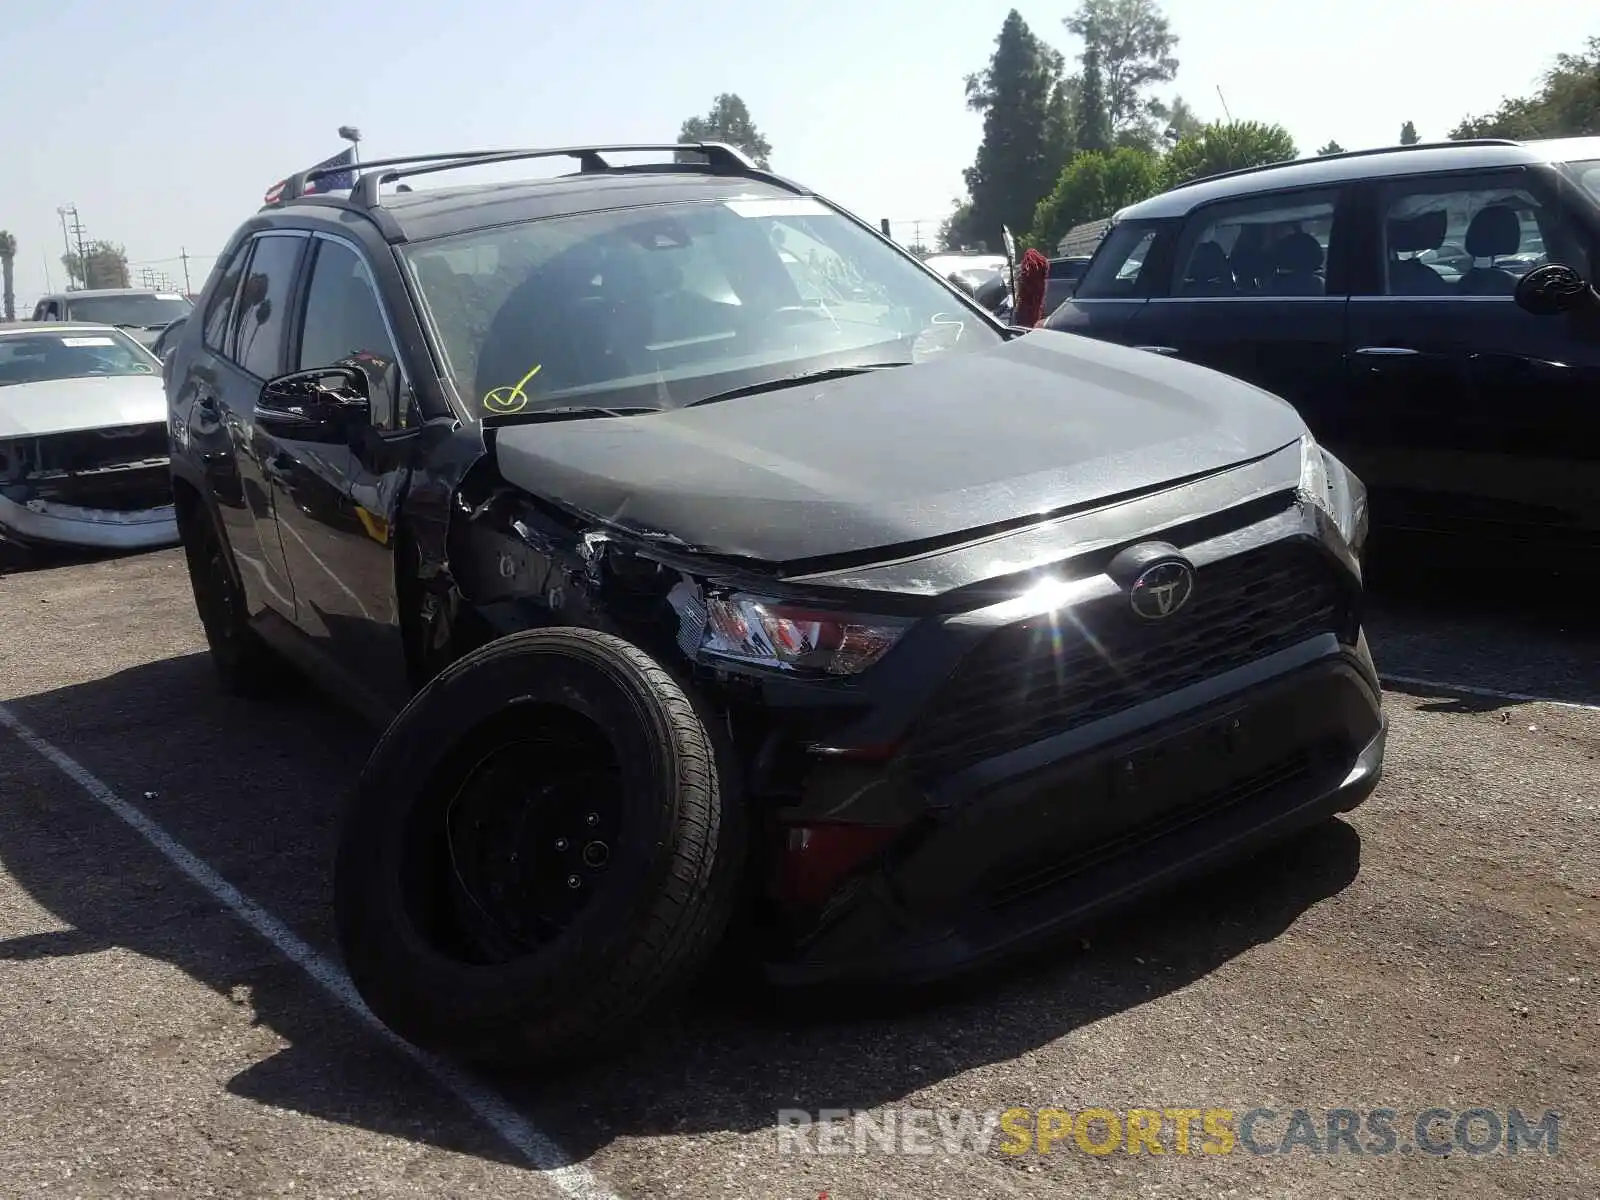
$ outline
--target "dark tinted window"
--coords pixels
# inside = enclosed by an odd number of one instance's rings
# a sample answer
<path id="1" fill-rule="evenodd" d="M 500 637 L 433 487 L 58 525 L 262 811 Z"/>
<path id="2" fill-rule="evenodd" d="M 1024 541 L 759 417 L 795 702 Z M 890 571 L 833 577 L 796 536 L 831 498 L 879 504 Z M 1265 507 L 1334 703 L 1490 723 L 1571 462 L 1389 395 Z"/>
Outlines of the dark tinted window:
<path id="1" fill-rule="evenodd" d="M 1327 271 L 1338 193 L 1324 190 L 1263 196 L 1241 201 L 1208 206 L 1190 215 L 1177 249 L 1173 296 L 1315 296 L 1329 294 Z"/>
<path id="2" fill-rule="evenodd" d="M 262 379 L 273 378 L 280 370 L 287 304 L 296 264 L 305 242 L 305 238 L 265 235 L 259 237 L 241 288 L 237 303 L 238 313 L 234 358 L 245 370 Z"/>
<path id="3" fill-rule="evenodd" d="M 1511 299 L 1517 279 L 1533 267 L 1557 260 L 1587 273 L 1586 234 L 1580 222 L 1565 210 L 1558 196 L 1548 194 L 1534 173 L 1520 170 L 1479 175 L 1397 180 L 1383 188 L 1382 227 L 1387 293 L 1394 295 L 1462 295 Z"/>
<path id="4" fill-rule="evenodd" d="M 355 365 L 368 375 L 374 423 L 384 428 L 394 426 L 399 384 L 395 355 L 368 269 L 358 254 L 342 244 L 319 239 L 307 295 L 297 369 L 311 369 L 339 365 Z"/>
<path id="5" fill-rule="evenodd" d="M 1600 159 L 1571 161 L 1564 165 L 1569 173 L 1588 193 L 1596 202 L 1600 204 Z"/>
<path id="6" fill-rule="evenodd" d="M 1123 298 L 1146 294 L 1146 289 L 1141 286 L 1144 265 L 1165 223 L 1135 221 L 1122 223 L 1112 227 L 1098 248 L 1074 295 L 1074 299 L 1096 299 Z"/>
<path id="7" fill-rule="evenodd" d="M 192 307 L 188 300 L 177 294 L 156 293 L 141 295 L 89 297 L 68 301 L 67 316 L 70 320 L 161 329 L 178 318 L 187 315 Z"/>
<path id="8" fill-rule="evenodd" d="M 235 298 L 240 280 L 253 243 L 246 240 L 236 251 L 210 300 L 205 317 L 204 342 L 211 349 L 224 354 L 232 353 L 227 338 Z"/>

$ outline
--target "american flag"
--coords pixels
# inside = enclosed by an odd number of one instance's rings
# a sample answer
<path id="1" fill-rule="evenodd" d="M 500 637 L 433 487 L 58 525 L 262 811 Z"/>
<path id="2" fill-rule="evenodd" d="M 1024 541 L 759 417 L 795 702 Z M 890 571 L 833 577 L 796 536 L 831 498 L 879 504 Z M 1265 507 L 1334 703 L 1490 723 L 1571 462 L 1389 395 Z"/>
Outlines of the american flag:
<path id="1" fill-rule="evenodd" d="M 351 189 L 354 183 L 354 169 L 346 170 L 314 179 L 307 184 L 306 192 L 310 193 Z M 337 167 L 353 168 L 355 162 L 353 145 L 333 156 L 313 165 L 310 170 Z M 264 203 L 271 204 L 278 201 L 289 181 L 285 178 L 269 188 L 264 196 Z"/>

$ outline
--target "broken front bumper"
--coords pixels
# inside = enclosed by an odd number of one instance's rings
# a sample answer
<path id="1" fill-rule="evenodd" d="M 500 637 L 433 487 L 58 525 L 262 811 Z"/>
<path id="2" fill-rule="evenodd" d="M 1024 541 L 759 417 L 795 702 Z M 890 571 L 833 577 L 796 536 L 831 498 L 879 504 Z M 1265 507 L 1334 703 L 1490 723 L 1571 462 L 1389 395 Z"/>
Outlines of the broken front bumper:
<path id="1" fill-rule="evenodd" d="M 173 504 L 143 510 L 125 511 L 86 508 L 39 500 L 20 503 L 0 496 L 0 535 L 20 542 L 112 550 L 139 550 L 173 545 L 180 541 Z"/>

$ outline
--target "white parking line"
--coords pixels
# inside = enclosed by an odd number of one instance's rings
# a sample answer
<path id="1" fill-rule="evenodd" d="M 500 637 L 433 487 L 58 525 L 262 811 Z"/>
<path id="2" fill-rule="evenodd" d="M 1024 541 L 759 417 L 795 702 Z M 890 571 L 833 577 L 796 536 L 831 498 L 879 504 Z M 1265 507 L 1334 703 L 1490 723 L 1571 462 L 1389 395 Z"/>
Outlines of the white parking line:
<path id="1" fill-rule="evenodd" d="M 454 1065 L 419 1049 L 394 1034 L 369 1011 L 343 969 L 311 947 L 271 913 L 238 891 L 209 865 L 185 848 L 144 812 L 123 799 L 77 761 L 23 723 L 4 705 L 0 705 L 0 725 L 63 773 L 84 792 L 143 837 L 176 868 L 307 973 L 328 994 L 384 1040 L 411 1059 L 497 1133 L 563 1195 L 579 1200 L 622 1200 L 586 1168 L 572 1160 L 553 1139 L 522 1116 L 503 1097 Z"/>
<path id="2" fill-rule="evenodd" d="M 1600 712 L 1600 705 L 1564 701 L 1548 697 L 1488 688 L 1433 679 L 1398 675 L 1379 674 L 1380 682 L 1385 685 L 1432 688 L 1438 691 L 1502 700 L 1515 703 L 1538 703 L 1583 711 Z"/>

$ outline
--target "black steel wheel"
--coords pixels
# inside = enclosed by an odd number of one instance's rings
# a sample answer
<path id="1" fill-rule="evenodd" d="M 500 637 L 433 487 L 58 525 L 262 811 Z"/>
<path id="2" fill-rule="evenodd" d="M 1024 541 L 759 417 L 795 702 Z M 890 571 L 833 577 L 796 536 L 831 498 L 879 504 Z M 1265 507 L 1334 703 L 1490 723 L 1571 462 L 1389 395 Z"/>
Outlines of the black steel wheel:
<path id="1" fill-rule="evenodd" d="M 641 1032 L 644 1016 L 681 993 L 711 956 L 729 923 L 743 857 L 743 822 L 738 797 L 724 786 L 711 729 L 684 689 L 643 650 L 611 635 L 580 629 L 547 629 L 499 638 L 451 665 L 425 686 L 392 725 L 368 761 L 344 827 L 337 863 L 336 898 L 340 940 L 353 981 L 372 1010 L 394 1030 L 419 1045 L 465 1058 L 499 1063 L 547 1063 L 594 1052 Z"/>

